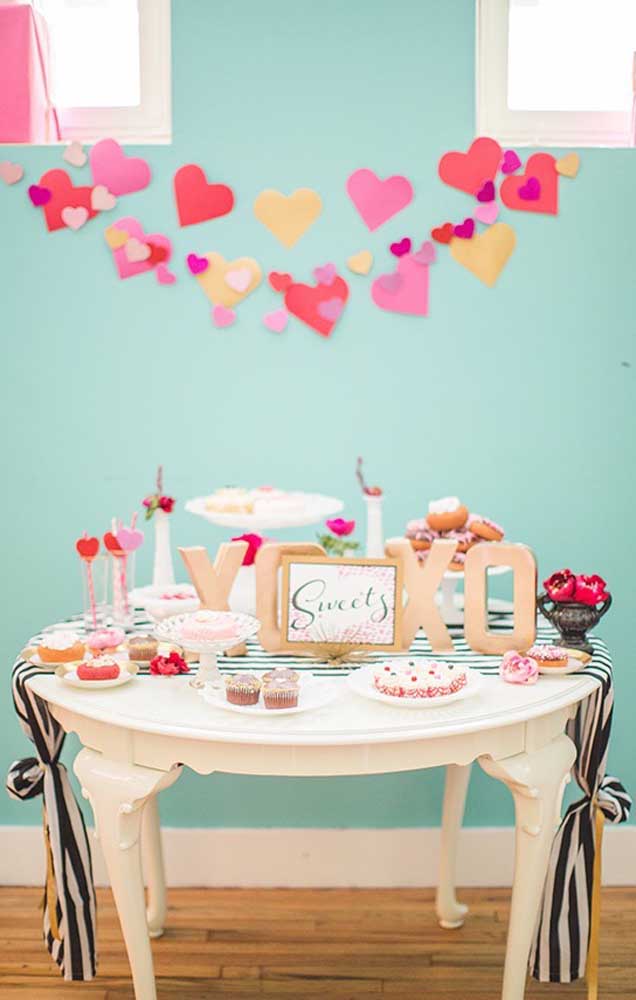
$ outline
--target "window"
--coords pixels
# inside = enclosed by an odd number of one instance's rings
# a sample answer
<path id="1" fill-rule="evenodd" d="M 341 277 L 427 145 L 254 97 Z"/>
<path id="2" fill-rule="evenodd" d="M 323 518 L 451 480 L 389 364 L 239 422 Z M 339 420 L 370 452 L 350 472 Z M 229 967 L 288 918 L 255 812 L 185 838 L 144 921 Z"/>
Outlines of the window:
<path id="1" fill-rule="evenodd" d="M 634 108 L 636 52 L 636 0 L 477 0 L 477 134 L 489 135 L 508 145 L 634 146 Z"/>

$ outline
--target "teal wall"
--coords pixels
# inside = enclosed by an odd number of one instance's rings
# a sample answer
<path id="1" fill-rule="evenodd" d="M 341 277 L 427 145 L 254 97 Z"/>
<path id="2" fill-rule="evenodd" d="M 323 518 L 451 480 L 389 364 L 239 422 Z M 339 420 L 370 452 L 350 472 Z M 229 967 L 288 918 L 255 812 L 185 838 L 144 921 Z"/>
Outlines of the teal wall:
<path id="1" fill-rule="evenodd" d="M 432 271 L 429 319 L 382 314 L 368 298 L 369 280 L 350 275 L 351 300 L 329 342 L 294 320 L 282 336 L 264 330 L 260 316 L 280 301 L 265 285 L 239 308 L 239 322 L 225 333 L 212 329 L 205 297 L 181 265 L 186 252 L 218 250 L 226 256 L 253 255 L 267 271 L 289 269 L 305 280 L 314 266 L 369 246 L 377 256 L 375 272 L 392 269 L 387 244 L 405 234 L 422 240 L 432 226 L 468 213 L 470 200 L 437 180 L 436 163 L 444 150 L 466 147 L 474 133 L 474 13 L 472 0 L 403 0 L 398 12 L 381 0 L 345 5 L 339 0 L 250 2 L 180 0 L 173 8 L 174 141 L 171 146 L 145 149 L 155 176 L 148 190 L 121 200 L 121 211 L 174 238 L 179 284 L 161 289 L 150 275 L 118 282 L 97 221 L 78 232 L 48 233 L 21 186 L 0 189 L 0 323 L 7 349 L 0 404 L 5 412 L 2 660 L 7 673 L 0 731 L 1 766 L 30 750 L 13 716 L 8 670 L 29 634 L 78 608 L 81 588 L 73 541 L 84 528 L 101 534 L 114 514 L 127 515 L 151 487 L 157 462 L 165 463 L 168 487 L 181 501 L 172 524 L 177 543 L 217 546 L 224 534 L 185 513 L 182 501 L 226 482 L 271 483 L 330 492 L 345 498 L 347 514 L 362 518 L 362 505 L 353 474 L 355 456 L 364 453 L 370 478 L 386 488 L 387 533 L 399 533 L 408 518 L 423 513 L 429 498 L 453 492 L 506 525 L 510 536 L 534 547 L 542 576 L 563 564 L 607 575 L 616 601 L 602 629 L 615 656 L 617 703 L 610 767 L 635 788 L 633 723 L 636 683 L 632 649 L 633 593 L 629 533 L 634 507 L 634 320 L 636 296 L 632 262 L 636 214 L 634 154 L 629 151 L 585 150 L 579 178 L 561 181 L 561 213 L 555 218 L 503 212 L 518 233 L 518 248 L 495 290 L 488 290 L 441 251 Z M 394 826 L 438 823 L 442 774 L 432 772 L 357 779 L 299 780 L 186 776 L 163 797 L 163 820 L 174 825 Z M 370 237 L 345 195 L 345 177 L 360 165 L 409 175 L 417 194 L 408 210 Z M 270 185 L 287 192 L 299 186 L 315 187 L 324 198 L 324 215 L 293 251 L 283 250 L 250 212 L 254 195 Z M 176 226 L 170 181 L 177 166 L 193 160 L 236 189 L 238 206 L 229 217 L 183 231 Z M 471 785 L 468 824 L 507 824 L 512 818 L 507 792 L 479 773 Z M 3 149 L 2 155 L 24 162 L 30 183 L 61 160 L 58 148 Z M 0 823 L 39 823 L 39 803 L 16 804 L 0 796 Z M 138 579 L 149 580 L 151 545 L 142 551 Z"/>

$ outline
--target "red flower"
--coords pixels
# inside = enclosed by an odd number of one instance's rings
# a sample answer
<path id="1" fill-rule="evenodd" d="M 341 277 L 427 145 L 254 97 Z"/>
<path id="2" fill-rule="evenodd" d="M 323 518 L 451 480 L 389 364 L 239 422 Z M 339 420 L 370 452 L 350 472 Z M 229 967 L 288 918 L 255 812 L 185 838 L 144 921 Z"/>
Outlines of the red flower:
<path id="1" fill-rule="evenodd" d="M 158 504 L 161 509 L 166 513 L 171 513 L 173 509 L 176 500 L 172 497 L 166 496 L 160 496 L 158 500 Z"/>
<path id="2" fill-rule="evenodd" d="M 576 575 L 574 600 L 587 605 L 593 606 L 607 599 L 610 596 L 606 589 L 607 585 L 605 580 L 598 575 Z"/>
<path id="3" fill-rule="evenodd" d="M 247 550 L 243 559 L 243 565 L 250 566 L 254 564 L 256 555 L 259 549 L 265 540 L 264 537 L 254 533 L 247 533 L 240 536 L 233 537 L 231 541 L 243 541 L 247 542 L 248 546 Z"/>
<path id="4" fill-rule="evenodd" d="M 172 676 L 189 672 L 190 668 L 182 656 L 173 650 L 167 657 L 159 655 L 155 657 L 151 660 L 149 665 L 151 674 L 156 675 Z"/>
<path id="5" fill-rule="evenodd" d="M 326 526 L 335 536 L 342 537 L 349 536 L 355 529 L 356 522 L 353 520 L 348 521 L 342 518 L 326 519 Z"/>
<path id="6" fill-rule="evenodd" d="M 549 578 L 544 581 L 543 585 L 549 597 L 556 602 L 561 602 L 573 600 L 576 586 L 576 578 L 570 569 L 563 569 L 552 574 Z"/>

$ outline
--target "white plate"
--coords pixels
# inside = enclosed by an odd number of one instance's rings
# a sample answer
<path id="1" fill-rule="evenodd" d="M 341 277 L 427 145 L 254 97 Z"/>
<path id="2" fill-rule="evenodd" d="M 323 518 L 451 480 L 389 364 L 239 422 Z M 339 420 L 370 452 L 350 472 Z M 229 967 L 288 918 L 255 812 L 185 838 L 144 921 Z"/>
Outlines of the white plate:
<path id="1" fill-rule="evenodd" d="M 433 698 L 403 698 L 386 695 L 378 691 L 373 685 L 373 675 L 377 665 L 362 667 L 348 675 L 347 682 L 348 686 L 357 694 L 372 700 L 402 708 L 413 709 L 427 709 L 434 708 L 461 700 L 474 694 L 481 690 L 483 682 L 481 674 L 475 670 L 467 670 L 467 684 L 457 692 L 452 694 Z"/>
<path id="2" fill-rule="evenodd" d="M 75 668 L 59 677 L 62 682 L 76 688 L 87 689 L 102 689 L 116 687 L 123 685 L 133 679 L 134 675 L 120 666 L 120 676 L 114 679 L 86 681 L 79 678 Z"/>
<path id="3" fill-rule="evenodd" d="M 57 668 L 62 667 L 66 669 L 72 669 L 82 661 L 81 659 L 64 662 L 56 662 L 54 663 L 42 661 L 38 653 L 34 653 L 29 658 L 28 662 L 36 666 L 41 668 L 55 671 Z"/>
<path id="4" fill-rule="evenodd" d="M 342 689 L 338 684 L 323 678 L 308 678 L 301 676 L 299 683 L 299 697 L 297 706 L 284 709 L 268 709 L 263 705 L 262 697 L 256 705 L 244 706 L 235 705 L 227 701 L 224 689 L 215 689 L 208 686 L 202 689 L 201 694 L 205 701 L 214 706 L 243 715 L 275 717 L 279 716 L 297 714 L 318 709 L 332 702 L 339 697 Z M 261 675 L 256 671 L 251 671 L 257 676 Z"/>
<path id="5" fill-rule="evenodd" d="M 578 659 L 574 657 L 569 657 L 566 667 L 556 668 L 542 667 L 539 662 L 539 674 L 546 676 L 554 676 L 565 675 L 582 671 L 586 668 L 587 663 L 583 663 Z"/>
<path id="6" fill-rule="evenodd" d="M 290 490 L 290 496 L 303 498 L 304 508 L 291 512 L 273 512 L 259 515 L 238 512 L 224 513 L 207 510 L 205 505 L 207 497 L 199 497 L 186 501 L 185 510 L 204 518 L 214 524 L 249 531 L 261 531 L 304 526 L 318 523 L 340 512 L 344 507 L 343 501 L 333 497 Z"/>

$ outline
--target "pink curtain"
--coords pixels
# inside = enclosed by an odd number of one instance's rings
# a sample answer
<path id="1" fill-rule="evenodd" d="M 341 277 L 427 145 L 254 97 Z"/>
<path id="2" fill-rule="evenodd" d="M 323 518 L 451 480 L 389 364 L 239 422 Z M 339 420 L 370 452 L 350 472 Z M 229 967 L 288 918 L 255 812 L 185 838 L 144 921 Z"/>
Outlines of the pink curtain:
<path id="1" fill-rule="evenodd" d="M 0 4 L 0 143 L 47 143 L 61 139 L 56 111 L 51 102 L 48 76 L 48 33 L 46 23 L 29 4 Z"/>

